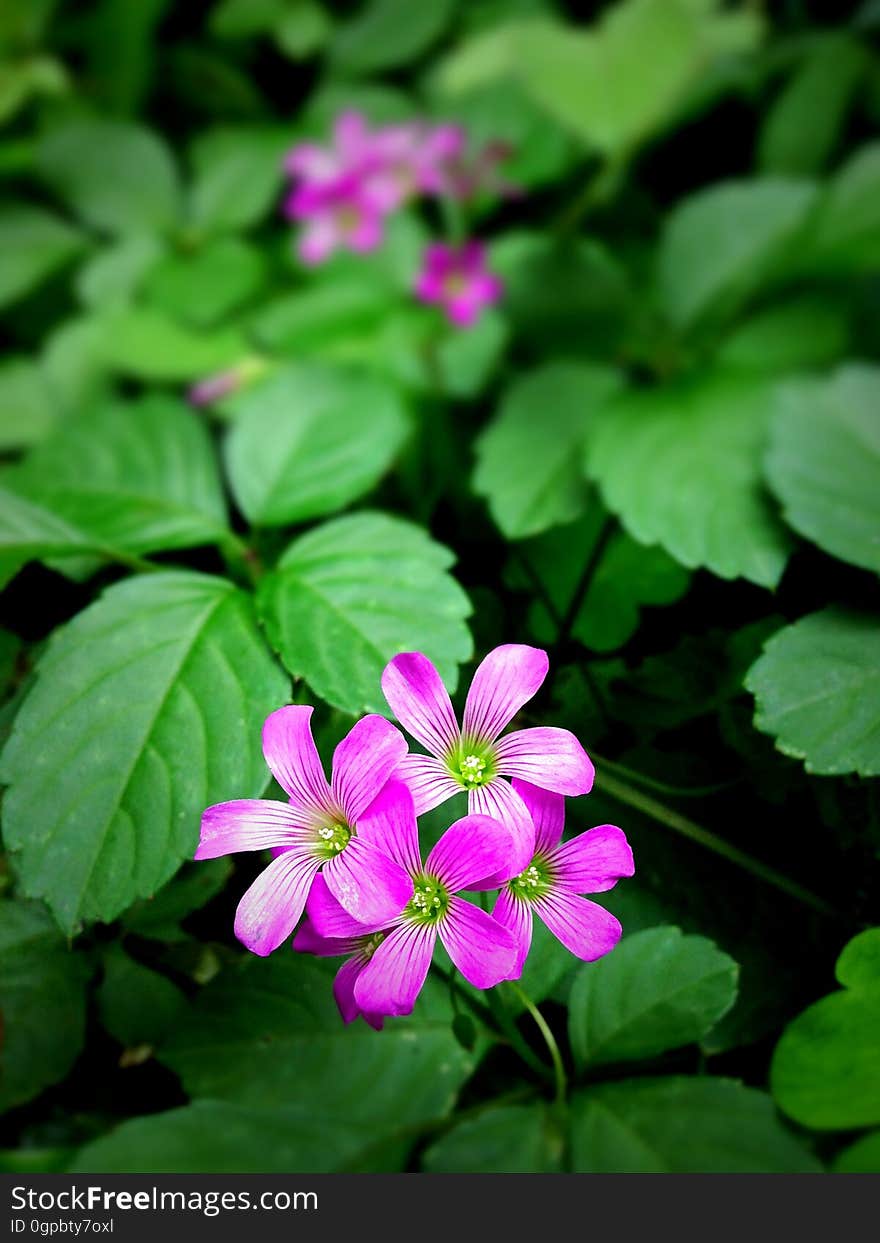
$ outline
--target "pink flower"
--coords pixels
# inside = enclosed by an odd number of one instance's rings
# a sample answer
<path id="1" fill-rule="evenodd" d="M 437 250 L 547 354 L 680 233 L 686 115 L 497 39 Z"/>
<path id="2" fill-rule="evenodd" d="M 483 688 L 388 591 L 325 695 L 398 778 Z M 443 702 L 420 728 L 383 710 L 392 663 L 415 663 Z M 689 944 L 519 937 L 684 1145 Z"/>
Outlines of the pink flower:
<path id="1" fill-rule="evenodd" d="M 634 875 L 633 854 L 621 829 L 603 824 L 561 844 L 564 821 L 564 797 L 515 779 L 512 785 L 531 813 L 536 831 L 535 852 L 529 864 L 500 892 L 492 914 L 515 935 L 517 946 L 517 959 L 510 979 L 519 978 L 531 944 L 533 913 L 539 916 L 554 935 L 567 949 L 583 960 L 592 961 L 610 952 L 621 937 L 621 927 L 617 919 L 602 907 L 579 895 L 610 890 L 620 878 Z"/>
<path id="2" fill-rule="evenodd" d="M 306 907 L 307 913 L 294 938 L 293 945 L 296 950 L 324 957 L 349 956 L 340 968 L 334 980 L 333 990 L 336 1003 L 344 1022 L 348 1024 L 360 1016 L 375 1030 L 381 1030 L 384 1023 L 384 1015 L 362 1011 L 354 996 L 354 987 L 359 975 L 387 934 L 385 930 L 365 933 L 361 924 L 354 920 L 335 902 L 322 876 L 318 874 L 313 881 Z M 347 934 L 336 937 L 322 936 L 316 929 L 308 913 L 310 905 L 313 909 L 335 911 L 341 933 Z"/>
<path id="3" fill-rule="evenodd" d="M 365 186 L 374 203 L 385 212 L 393 211 L 418 194 L 441 194 L 450 190 L 452 182 L 452 164 L 463 151 L 464 135 L 460 128 L 450 125 L 428 126 L 418 122 L 389 126 L 376 132 L 365 176 Z"/>
<path id="4" fill-rule="evenodd" d="M 251 951 L 267 956 L 291 934 L 302 913 L 312 881 L 322 867 L 329 890 L 346 910 L 366 923 L 382 923 L 397 915 L 413 895 L 413 885 L 405 870 L 357 832 L 363 816 L 407 751 L 405 739 L 391 723 L 376 714 L 361 719 L 338 745 L 333 755 L 332 778 L 328 784 L 310 731 L 311 706 L 291 706 L 278 709 L 266 719 L 263 730 L 263 752 L 270 770 L 289 798 L 289 803 L 256 799 L 236 800 L 211 806 L 203 813 L 196 859 L 207 859 L 241 851 L 283 848 L 242 897 L 236 913 L 235 933 Z"/>
<path id="5" fill-rule="evenodd" d="M 491 305 L 501 297 L 503 289 L 500 279 L 486 269 L 483 244 L 471 240 L 458 248 L 435 242 L 426 248 L 423 267 L 415 286 L 416 295 L 424 302 L 443 306 L 451 323 L 459 327 L 470 327 L 476 322 L 483 307 Z"/>
<path id="6" fill-rule="evenodd" d="M 382 243 L 383 231 L 382 214 L 366 192 L 360 179 L 354 174 L 346 174 L 332 181 L 308 183 L 293 191 L 287 200 L 286 211 L 290 218 L 304 222 L 305 226 L 298 242 L 298 252 L 305 263 L 312 265 L 320 263 L 338 248 L 346 248 L 357 253 L 364 253 L 376 248 Z"/>
<path id="7" fill-rule="evenodd" d="M 531 728 L 499 736 L 523 705 L 539 690 L 550 665 L 545 651 L 524 645 L 501 645 L 488 654 L 476 670 L 466 700 L 462 728 L 458 724 L 450 699 L 434 665 L 421 652 L 399 654 L 386 666 L 382 678 L 383 692 L 397 719 L 426 749 L 429 755 L 407 755 L 396 772 L 411 787 L 418 816 L 464 790 L 468 792 L 468 811 L 500 820 L 513 834 L 513 847 L 505 869 L 496 878 L 499 883 L 523 871 L 534 854 L 535 831 L 529 811 L 520 796 L 503 777 L 517 777 L 559 794 L 573 796 L 590 792 L 595 770 L 581 744 L 568 730 L 552 727 Z"/>
<path id="8" fill-rule="evenodd" d="M 394 920 L 368 928 L 353 923 L 328 888 L 316 888 L 307 908 L 311 928 L 319 937 L 335 939 L 345 945 L 336 952 L 350 952 L 352 938 L 377 934 L 368 953 L 362 941 L 343 969 L 347 972 L 336 995 L 343 1017 L 410 1014 L 428 972 L 438 936 L 461 975 L 479 989 L 491 988 L 511 973 L 516 959 L 516 944 L 511 933 L 480 908 L 456 895 L 460 890 L 484 888 L 483 877 L 505 868 L 511 847 L 511 836 L 501 823 L 481 815 L 466 816 L 449 827 L 422 864 L 412 795 L 402 782 L 392 779 L 359 823 L 359 835 L 402 867 L 412 880 L 413 895 Z"/>

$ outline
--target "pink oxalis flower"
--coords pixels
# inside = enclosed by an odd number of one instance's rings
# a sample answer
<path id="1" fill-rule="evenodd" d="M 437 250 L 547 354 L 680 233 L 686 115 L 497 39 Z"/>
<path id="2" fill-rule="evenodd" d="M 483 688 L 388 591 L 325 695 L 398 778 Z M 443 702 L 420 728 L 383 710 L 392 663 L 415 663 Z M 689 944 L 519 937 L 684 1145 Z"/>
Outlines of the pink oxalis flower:
<path id="1" fill-rule="evenodd" d="M 400 865 L 412 882 L 413 894 L 394 920 L 367 927 L 351 919 L 327 886 L 315 887 L 309 897 L 308 914 L 310 928 L 296 947 L 307 948 L 316 936 L 337 943 L 321 947 L 321 954 L 353 953 L 337 978 L 337 1002 L 346 1021 L 361 1013 L 374 1025 L 378 1016 L 409 1015 L 426 978 L 438 937 L 464 978 L 480 990 L 493 987 L 513 971 L 518 947 L 512 934 L 478 906 L 458 896 L 459 891 L 487 888 L 484 877 L 505 867 L 511 847 L 510 833 L 497 821 L 481 815 L 469 815 L 451 824 L 422 863 L 412 794 L 403 783 L 392 778 L 359 823 L 359 836 Z"/>
<path id="2" fill-rule="evenodd" d="M 528 728 L 500 736 L 519 710 L 533 697 L 545 679 L 550 664 L 545 650 L 512 644 L 495 647 L 476 669 L 467 697 L 460 728 L 449 696 L 433 663 L 421 653 L 403 653 L 392 659 L 382 674 L 382 689 L 398 720 L 429 754 L 405 756 L 396 774 L 410 786 L 418 816 L 466 790 L 469 812 L 496 818 L 510 830 L 513 839 L 509 856 L 502 861 L 494 879 L 499 883 L 521 873 L 534 855 L 535 828 L 525 802 L 504 777 L 516 777 L 561 795 L 575 796 L 590 792 L 595 770 L 582 746 L 570 731 L 555 727 Z"/>
<path id="3" fill-rule="evenodd" d="M 355 998 L 354 989 L 358 977 L 386 936 L 386 930 L 366 933 L 362 924 L 348 916 L 333 898 L 321 874 L 314 878 L 306 906 L 306 915 L 295 935 L 292 946 L 298 951 L 324 957 L 348 956 L 334 978 L 333 993 L 341 1016 L 347 1025 L 360 1016 L 375 1030 L 381 1030 L 384 1024 L 384 1014 L 362 1011 Z M 310 909 L 319 913 L 328 910 L 335 912 L 334 928 L 340 935 L 332 937 L 323 936 L 317 931 L 309 913 Z"/>
<path id="4" fill-rule="evenodd" d="M 456 326 L 464 328 L 473 326 L 484 307 L 490 306 L 499 300 L 503 291 L 502 281 L 487 269 L 485 262 L 485 247 L 477 241 L 470 241 L 459 247 L 438 243 L 430 244 L 425 251 L 422 270 L 415 284 L 416 295 L 421 301 L 442 306 L 450 322 Z"/>
<path id="5" fill-rule="evenodd" d="M 534 913 L 539 916 L 557 939 L 577 957 L 590 962 L 610 952 L 622 936 L 619 920 L 599 905 L 580 895 L 610 890 L 620 878 L 634 875 L 633 854 L 621 829 L 604 824 L 561 843 L 564 821 L 564 797 L 515 778 L 512 786 L 530 812 L 535 828 L 535 852 L 528 865 L 503 888 L 492 911 L 495 918 L 512 932 L 517 942 L 517 958 L 510 978 L 519 979 L 530 947 Z"/>
<path id="6" fill-rule="evenodd" d="M 203 813 L 196 859 L 206 859 L 242 851 L 274 849 L 277 855 L 246 892 L 238 905 L 234 932 L 251 951 L 266 956 L 291 935 L 303 911 L 310 886 L 322 868 L 329 891 L 348 912 L 366 923 L 380 924 L 397 916 L 413 895 L 413 884 L 405 869 L 358 832 L 362 818 L 406 753 L 406 741 L 392 724 L 376 714 L 363 717 L 334 750 L 331 782 L 327 782 L 310 729 L 311 706 L 288 706 L 271 713 L 263 725 L 263 751 L 268 766 L 290 800 L 287 804 L 266 799 L 240 799 L 211 806 Z"/>

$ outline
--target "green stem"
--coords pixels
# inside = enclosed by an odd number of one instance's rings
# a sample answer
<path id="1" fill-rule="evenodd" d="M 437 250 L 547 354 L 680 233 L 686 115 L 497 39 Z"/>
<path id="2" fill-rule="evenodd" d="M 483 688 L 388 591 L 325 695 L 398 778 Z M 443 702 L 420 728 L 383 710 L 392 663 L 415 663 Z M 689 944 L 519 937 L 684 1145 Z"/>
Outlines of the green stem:
<path id="1" fill-rule="evenodd" d="M 510 1044 L 526 1064 L 544 1080 L 550 1079 L 550 1071 L 543 1061 L 534 1053 L 519 1031 L 515 1020 L 508 1007 L 504 996 L 503 985 L 496 987 L 492 995 L 497 1002 L 495 1013 L 502 1029 Z"/>
<path id="2" fill-rule="evenodd" d="M 567 1087 L 567 1078 L 562 1057 L 557 1043 L 552 1031 L 540 1011 L 517 982 L 509 980 L 508 985 L 531 1015 L 541 1033 L 549 1052 L 552 1062 L 556 1089 L 555 1098 L 555 1103 L 560 1106 L 565 1102 Z"/>
<path id="3" fill-rule="evenodd" d="M 742 778 L 738 777 L 702 786 L 673 786 L 600 756 L 591 748 L 590 753 L 592 759 L 604 769 L 616 774 L 623 778 L 647 789 L 651 789 L 668 796 L 688 798 L 707 797 L 737 786 L 741 783 Z"/>
<path id="4" fill-rule="evenodd" d="M 616 192 L 625 173 L 628 163 L 628 153 L 621 152 L 605 159 L 572 202 L 561 212 L 554 222 L 552 227 L 557 234 L 564 235 L 574 232 L 583 219 L 592 209 L 608 202 Z"/>
<path id="5" fill-rule="evenodd" d="M 498 1032 L 499 1026 L 490 1007 L 479 1001 L 463 988 L 456 978 L 454 971 L 448 971 L 434 963 L 432 967 L 433 972 L 446 983 L 451 992 L 467 1005 L 480 1022 L 491 1031 Z"/>

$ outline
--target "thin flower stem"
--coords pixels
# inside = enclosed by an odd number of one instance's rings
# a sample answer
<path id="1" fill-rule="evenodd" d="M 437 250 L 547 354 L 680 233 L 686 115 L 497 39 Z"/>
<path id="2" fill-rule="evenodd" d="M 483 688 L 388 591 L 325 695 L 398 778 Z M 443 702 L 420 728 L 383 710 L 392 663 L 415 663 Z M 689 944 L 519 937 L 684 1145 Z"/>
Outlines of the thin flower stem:
<path id="1" fill-rule="evenodd" d="M 567 1077 L 562 1057 L 557 1043 L 552 1031 L 540 1011 L 517 982 L 511 980 L 508 985 L 525 1007 L 535 1022 L 547 1046 L 552 1061 L 556 1088 L 555 1103 L 560 1106 L 565 1103 L 567 1088 Z"/>

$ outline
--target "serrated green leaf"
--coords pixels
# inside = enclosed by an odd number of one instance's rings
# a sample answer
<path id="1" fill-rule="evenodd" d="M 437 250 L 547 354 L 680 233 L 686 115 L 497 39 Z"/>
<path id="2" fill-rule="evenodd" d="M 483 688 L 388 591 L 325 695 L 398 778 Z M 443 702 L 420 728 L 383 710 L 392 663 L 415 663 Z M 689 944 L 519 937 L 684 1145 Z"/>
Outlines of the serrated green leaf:
<path id="1" fill-rule="evenodd" d="M 517 379 L 504 395 L 498 413 L 476 442 L 477 463 L 473 479 L 474 491 L 487 498 L 494 520 L 508 539 L 524 538 L 575 518 L 584 508 L 588 491 L 578 464 L 598 412 L 621 385 L 619 374 L 609 368 L 587 364 L 552 362 Z"/>
<path id="2" fill-rule="evenodd" d="M 23 205 L 0 207 L 0 238 L 4 259 L 0 275 L 0 306 L 6 306 L 34 289 L 60 268 L 64 267 L 84 246 L 84 237 L 69 224 L 42 207 Z"/>
<path id="3" fill-rule="evenodd" d="M 331 60 L 340 71 L 351 74 L 367 74 L 398 67 L 413 61 L 435 42 L 451 22 L 458 0 L 434 0 L 429 4 L 413 6 L 409 0 L 370 0 L 352 19 L 337 25 L 330 47 Z"/>
<path id="4" fill-rule="evenodd" d="M 658 1079 L 639 1079 L 594 1085 L 574 1097 L 571 1108 L 572 1169 L 582 1173 L 816 1173 L 822 1168 L 795 1139 L 776 1116 L 771 1099 L 763 1093 L 726 1079 L 669 1077 Z"/>
<path id="5" fill-rule="evenodd" d="M 587 451 L 587 470 L 599 485 L 605 503 L 636 541 L 659 545 L 688 568 L 706 567 L 723 578 L 742 577 L 765 587 L 774 587 L 782 576 L 792 540 L 761 489 L 761 458 L 774 392 L 771 379 L 718 370 L 661 388 L 627 391 L 606 405 L 590 436 Z"/>
<path id="6" fill-rule="evenodd" d="M 127 1049 L 143 1044 L 154 1045 L 170 1033 L 186 1005 L 185 995 L 168 978 L 136 961 L 117 943 L 107 948 L 103 956 L 104 973 L 97 997 L 102 1024 L 110 1034 Z"/>
<path id="7" fill-rule="evenodd" d="M 0 902 L 0 1015 L 4 1041 L 0 1053 L 0 1109 L 5 1111 L 32 1098 L 45 1087 L 64 1078 L 82 1048 L 85 1031 L 85 985 L 88 974 L 87 963 L 80 953 L 72 951 L 58 932 L 45 909 L 38 904 L 9 900 Z"/>
<path id="8" fill-rule="evenodd" d="M 575 1059 L 583 1067 L 652 1057 L 702 1038 L 734 1004 L 737 988 L 737 964 L 710 941 L 700 936 L 684 936 L 677 927 L 660 927 L 637 932 L 625 938 L 611 954 L 596 963 L 580 967 L 571 990 L 569 1010 L 569 1035 Z"/>
<path id="9" fill-rule="evenodd" d="M 398 652 L 418 650 L 434 661 L 448 687 L 454 691 L 458 664 L 470 657 L 473 645 L 464 619 L 472 612 L 468 598 L 447 571 L 454 558 L 451 552 L 414 524 L 380 513 L 361 512 L 330 521 L 306 533 L 291 544 L 273 572 L 262 581 L 257 604 L 271 642 L 294 677 L 303 677 L 319 696 L 345 712 L 388 711 L 379 684 L 384 665 Z"/>
<path id="10" fill-rule="evenodd" d="M 55 556 L 82 555 L 95 555 L 101 558 L 126 560 L 122 549 L 112 547 L 96 534 L 70 523 L 42 504 L 36 503 L 0 486 L 0 586 L 4 586 L 27 562 Z"/>
<path id="11" fill-rule="evenodd" d="M 474 1117 L 461 1120 L 426 1149 L 422 1159 L 423 1169 L 430 1173 L 549 1173 L 558 1171 L 564 1146 L 564 1138 L 543 1105 L 502 1105 L 490 1106 Z"/>
<path id="12" fill-rule="evenodd" d="M 218 128 L 199 135 L 193 145 L 191 153 L 194 177 L 188 209 L 192 227 L 199 232 L 218 234 L 249 228 L 259 222 L 269 211 L 281 188 L 283 155 L 291 140 L 284 130 L 243 126 Z"/>
<path id="13" fill-rule="evenodd" d="M 880 573 L 880 419 L 880 367 L 852 364 L 837 371 L 830 379 L 798 382 L 780 391 L 777 410 L 771 423 L 766 469 L 767 481 L 782 505 L 784 517 L 791 527 L 831 554 L 843 560 Z"/>
<path id="14" fill-rule="evenodd" d="M 854 772 L 866 777 L 880 775 L 880 618 L 834 608 L 808 615 L 774 635 L 748 673 L 744 684 L 756 697 L 755 727 L 773 736 L 780 751 L 805 761 L 806 771 L 827 776 Z"/>
<path id="15" fill-rule="evenodd" d="M 71 933 L 83 920 L 113 920 L 136 898 L 153 894 L 196 848 L 200 813 L 206 805 L 234 797 L 259 796 L 267 778 L 259 748 L 263 718 L 287 698 L 288 683 L 262 644 L 248 598 L 226 581 L 192 572 L 162 572 L 118 582 L 54 636 L 38 664 L 36 681 L 20 710 L 0 763 L 0 778 L 9 785 L 4 801 L 4 840 L 14 853 L 25 892 L 45 898 L 64 929 Z"/>
<path id="16" fill-rule="evenodd" d="M 378 378 L 345 369 L 303 365 L 284 368 L 245 396 L 238 405 L 236 420 L 225 445 L 225 456 L 232 489 L 241 508 L 252 523 L 263 526 L 284 525 L 333 512 L 370 490 L 388 469 L 409 432 L 408 416 L 395 389 Z"/>
<path id="17" fill-rule="evenodd" d="M 177 223 L 180 207 L 180 190 L 177 171 L 171 154 L 162 139 L 150 130 L 129 122 L 105 119 L 76 119 L 49 129 L 40 142 L 37 156 L 41 175 L 63 201 L 87 224 L 114 234 L 137 234 L 169 231 Z"/>

